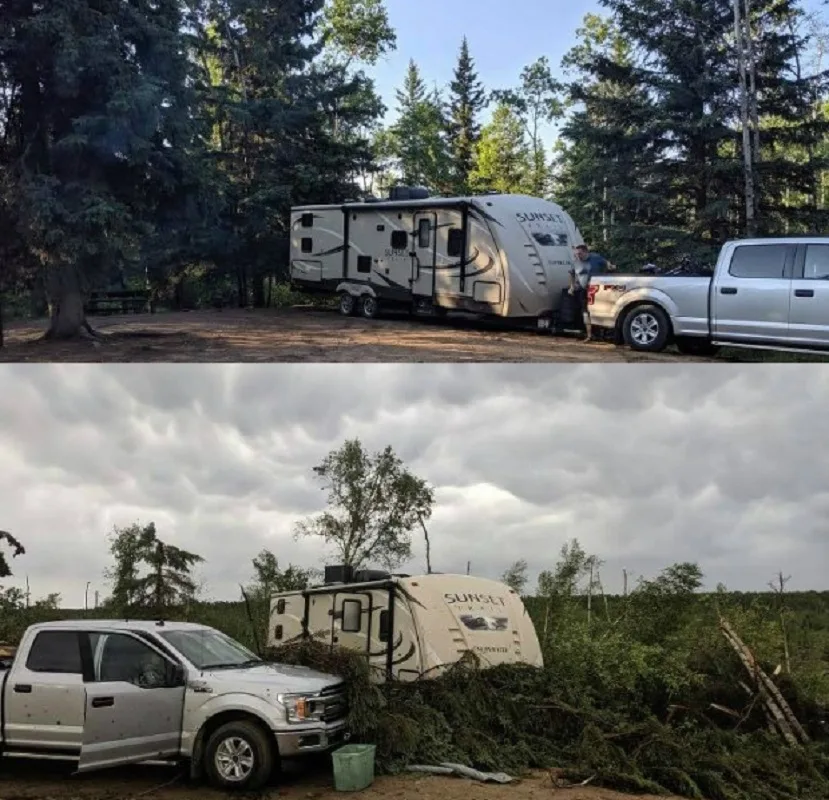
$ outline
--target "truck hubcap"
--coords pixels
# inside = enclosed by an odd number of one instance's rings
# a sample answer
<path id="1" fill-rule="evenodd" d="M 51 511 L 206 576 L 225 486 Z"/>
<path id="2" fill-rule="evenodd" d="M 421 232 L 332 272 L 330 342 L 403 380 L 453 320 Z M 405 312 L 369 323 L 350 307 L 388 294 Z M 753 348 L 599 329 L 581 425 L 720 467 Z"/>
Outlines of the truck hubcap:
<path id="1" fill-rule="evenodd" d="M 252 748 L 246 740 L 236 737 L 223 740 L 216 749 L 215 762 L 217 770 L 224 780 L 236 782 L 240 782 L 246 779 L 252 772 L 254 765 L 254 756 Z"/>
<path id="2" fill-rule="evenodd" d="M 655 341 L 659 333 L 659 324 L 655 317 L 648 313 L 636 315 L 632 321 L 630 330 L 632 339 L 639 345 L 650 345 Z"/>

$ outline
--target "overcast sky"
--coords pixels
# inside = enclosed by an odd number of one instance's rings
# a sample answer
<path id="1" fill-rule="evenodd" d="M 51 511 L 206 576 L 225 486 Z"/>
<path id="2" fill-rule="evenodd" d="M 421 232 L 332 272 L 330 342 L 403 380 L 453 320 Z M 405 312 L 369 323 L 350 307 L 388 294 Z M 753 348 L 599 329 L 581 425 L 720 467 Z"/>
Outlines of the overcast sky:
<path id="1" fill-rule="evenodd" d="M 29 552 L 13 562 L 18 586 L 28 574 L 33 595 L 61 592 L 66 606 L 81 606 L 87 580 L 104 595 L 108 532 L 115 526 L 154 521 L 162 538 L 206 557 L 200 573 L 210 597 L 234 599 L 256 553 L 267 546 L 283 561 L 318 566 L 326 559 L 320 544 L 292 539 L 294 521 L 323 509 L 325 498 L 310 469 L 348 437 L 358 437 L 374 451 L 390 443 L 409 466 L 438 489 L 430 529 L 435 570 L 464 571 L 469 558 L 476 574 L 497 577 L 514 559 L 527 558 L 533 575 L 552 565 L 562 544 L 574 536 L 605 561 L 604 583 L 618 590 L 624 567 L 636 575 L 653 573 L 676 561 L 697 560 L 712 588 L 720 581 L 735 589 L 762 589 L 778 569 L 792 575 L 790 589 L 826 588 L 829 563 L 829 449 L 826 444 L 829 371 L 817 365 L 592 365 L 531 365 L 281 365 L 217 366 L 195 365 L 0 366 L 0 527 L 19 536 Z M 420 537 L 415 538 L 414 572 L 425 567 Z"/>

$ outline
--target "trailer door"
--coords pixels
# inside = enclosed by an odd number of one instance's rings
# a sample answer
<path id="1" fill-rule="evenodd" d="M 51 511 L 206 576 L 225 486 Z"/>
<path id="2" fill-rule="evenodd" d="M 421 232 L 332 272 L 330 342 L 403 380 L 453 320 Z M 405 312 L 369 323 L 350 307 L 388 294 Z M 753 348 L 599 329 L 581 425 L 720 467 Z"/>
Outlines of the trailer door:
<path id="1" fill-rule="evenodd" d="M 370 592 L 337 592 L 334 598 L 334 605 L 332 619 L 332 644 L 359 652 L 368 653 L 370 646 L 370 628 L 372 596 Z"/>
<path id="2" fill-rule="evenodd" d="M 412 274 L 411 278 L 412 294 L 416 297 L 432 297 L 435 289 L 435 275 L 437 236 L 437 214 L 431 210 L 414 214 L 414 233 L 412 245 Z"/>

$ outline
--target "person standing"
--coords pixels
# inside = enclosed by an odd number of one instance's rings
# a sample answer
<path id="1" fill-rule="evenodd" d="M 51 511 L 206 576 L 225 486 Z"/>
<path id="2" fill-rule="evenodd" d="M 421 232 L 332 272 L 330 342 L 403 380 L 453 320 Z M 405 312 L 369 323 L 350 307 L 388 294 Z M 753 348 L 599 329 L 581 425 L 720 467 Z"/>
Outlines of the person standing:
<path id="1" fill-rule="evenodd" d="M 617 267 L 603 256 L 597 253 L 592 253 L 586 244 L 582 243 L 576 246 L 574 250 L 575 256 L 575 267 L 570 273 L 570 294 L 574 296 L 580 307 L 586 331 L 585 339 L 586 343 L 592 341 L 592 328 L 589 311 L 589 301 L 588 287 L 592 276 L 607 271 L 614 271 Z"/>

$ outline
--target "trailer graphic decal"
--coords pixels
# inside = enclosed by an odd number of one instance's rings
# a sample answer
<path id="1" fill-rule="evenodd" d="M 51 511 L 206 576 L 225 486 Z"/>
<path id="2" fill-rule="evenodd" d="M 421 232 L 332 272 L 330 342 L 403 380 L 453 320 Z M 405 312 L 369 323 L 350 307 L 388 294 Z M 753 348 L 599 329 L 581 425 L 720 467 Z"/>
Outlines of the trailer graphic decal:
<path id="1" fill-rule="evenodd" d="M 459 616 L 462 622 L 470 631 L 504 631 L 509 629 L 509 619 L 506 617 L 492 617 L 480 615 L 468 614 Z"/>

